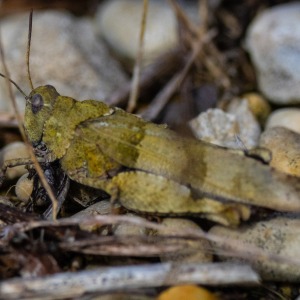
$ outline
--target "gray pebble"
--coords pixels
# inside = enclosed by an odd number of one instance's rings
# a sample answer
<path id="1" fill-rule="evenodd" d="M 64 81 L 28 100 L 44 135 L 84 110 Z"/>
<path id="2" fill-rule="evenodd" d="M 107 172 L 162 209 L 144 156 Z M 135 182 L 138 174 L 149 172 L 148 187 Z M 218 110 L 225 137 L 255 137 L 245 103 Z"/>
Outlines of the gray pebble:
<path id="1" fill-rule="evenodd" d="M 255 270 L 258 271 L 264 280 L 271 280 L 289 282 L 299 282 L 300 278 L 300 271 L 298 258 L 299 254 L 300 238 L 299 230 L 300 226 L 300 219 L 292 219 L 280 217 L 267 221 L 262 221 L 252 225 L 246 225 L 238 229 L 232 229 L 219 226 L 215 226 L 208 232 L 219 237 L 230 243 L 231 251 L 228 249 L 232 256 L 236 257 L 235 250 L 242 249 L 242 258 L 230 258 L 230 256 L 221 256 L 225 249 L 222 245 L 220 241 L 214 244 L 218 250 L 220 259 L 225 260 L 246 261 L 250 262 Z M 280 256 L 281 261 L 271 255 Z M 260 254 L 255 253 L 257 250 L 261 252 Z"/>
<path id="2" fill-rule="evenodd" d="M 78 100 L 89 99 L 97 99 L 102 100 L 120 85 L 126 81 L 126 77 L 121 70 L 116 62 L 111 57 L 108 51 L 102 43 L 97 40 L 91 21 L 87 18 L 76 18 L 68 13 L 55 11 L 35 12 L 34 15 L 31 45 L 30 68 L 34 87 L 41 85 L 50 84 L 56 87 L 60 94 L 72 97 Z M 10 72 L 10 76 L 19 84 L 26 94 L 30 92 L 29 82 L 27 77 L 25 57 L 26 53 L 28 29 L 28 14 L 23 14 L 1 20 L 1 29 L 4 49 L 6 54 L 6 61 Z M 4 80 L 0 80 L 0 100 L 1 110 L 8 110 L 9 103 L 7 94 L 2 91 L 6 89 L 6 84 Z M 24 105 L 24 99 L 17 91 L 18 101 Z"/>
<path id="3" fill-rule="evenodd" d="M 260 133 L 260 126 L 250 110 L 248 106 L 247 100 L 237 101 L 232 102 L 228 109 L 228 113 L 218 109 L 210 109 L 203 113 L 202 113 L 196 118 L 190 121 L 190 126 L 192 129 L 195 136 L 199 139 L 221 146 L 236 149 L 241 149 L 245 148 L 250 149 L 257 146 Z"/>
<path id="4" fill-rule="evenodd" d="M 175 253 L 171 253 L 167 255 L 161 255 L 160 257 L 162 262 L 193 263 L 208 262 L 212 262 L 213 257 L 209 250 L 210 249 L 210 245 L 208 241 L 203 239 L 194 241 L 196 240 L 187 241 L 183 239 L 178 238 L 177 244 L 183 246 L 182 250 Z M 180 231 L 185 229 L 190 230 L 197 230 L 202 232 L 202 230 L 197 224 L 192 221 L 188 219 L 174 218 L 163 218 L 162 224 L 166 227 L 156 233 L 160 236 L 171 236 L 176 237 L 176 235 L 180 235 Z"/>
<path id="5" fill-rule="evenodd" d="M 261 90 L 270 101 L 279 104 L 300 103 L 300 2 L 293 2 L 276 6 L 266 10 L 257 16 L 252 22 L 248 30 L 246 38 L 246 46 L 249 52 L 255 67 L 258 79 L 258 83 Z"/>

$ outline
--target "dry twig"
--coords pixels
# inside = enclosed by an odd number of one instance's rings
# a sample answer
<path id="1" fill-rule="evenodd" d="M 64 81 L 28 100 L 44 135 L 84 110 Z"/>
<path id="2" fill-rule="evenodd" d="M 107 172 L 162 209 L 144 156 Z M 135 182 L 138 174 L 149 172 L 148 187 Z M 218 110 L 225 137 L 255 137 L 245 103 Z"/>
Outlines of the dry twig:
<path id="1" fill-rule="evenodd" d="M 247 265 L 242 265 L 231 263 L 189 264 L 178 264 L 164 263 L 162 264 L 157 264 L 133 266 L 100 268 L 90 271 L 84 271 L 73 273 L 67 272 L 39 278 L 21 279 L 16 279 L 4 281 L 0 284 L 0 289 L 1 299 L 58 299 L 75 297 L 79 297 L 86 293 L 94 293 L 124 291 L 138 288 L 155 287 L 161 287 L 167 285 L 175 285 L 188 283 L 192 283 L 210 285 L 214 286 L 236 284 L 244 284 L 259 285 L 259 276 Z"/>

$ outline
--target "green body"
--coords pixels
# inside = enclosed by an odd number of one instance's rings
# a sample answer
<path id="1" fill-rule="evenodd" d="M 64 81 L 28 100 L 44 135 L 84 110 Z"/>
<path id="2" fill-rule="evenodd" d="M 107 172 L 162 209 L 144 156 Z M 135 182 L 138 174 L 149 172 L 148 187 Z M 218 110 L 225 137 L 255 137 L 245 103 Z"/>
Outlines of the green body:
<path id="1" fill-rule="evenodd" d="M 32 91 L 26 105 L 25 126 L 28 136 L 33 143 L 43 142 L 47 145 L 50 160 L 60 159 L 62 167 L 72 180 L 97 188 L 101 188 L 113 196 L 118 198 L 125 207 L 138 211 L 164 213 L 210 213 L 219 215 L 221 210 L 229 212 L 231 207 L 214 200 L 236 201 L 284 211 L 300 210 L 300 179 L 277 171 L 257 160 L 245 156 L 243 151 L 232 151 L 196 140 L 183 138 L 164 126 L 153 124 L 117 108 L 110 108 L 106 104 L 92 100 L 78 101 L 58 94 L 52 86 L 41 86 Z M 43 97 L 43 107 L 37 112 L 33 112 L 31 100 L 36 93 Z M 119 172 L 123 166 L 129 168 L 124 172 Z"/>

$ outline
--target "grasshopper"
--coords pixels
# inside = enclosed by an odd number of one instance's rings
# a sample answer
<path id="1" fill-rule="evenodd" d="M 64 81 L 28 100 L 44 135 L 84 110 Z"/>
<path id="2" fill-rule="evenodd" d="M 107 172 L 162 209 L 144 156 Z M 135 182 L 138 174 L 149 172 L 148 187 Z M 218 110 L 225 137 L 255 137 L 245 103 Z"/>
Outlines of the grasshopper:
<path id="1" fill-rule="evenodd" d="M 60 95 L 53 86 L 45 85 L 33 89 L 26 98 L 25 119 L 24 125 L 26 133 L 38 156 L 47 163 L 58 162 L 69 178 L 81 184 L 103 190 L 129 210 L 146 213 L 179 215 L 188 214 L 199 215 L 226 224 L 234 224 L 238 222 L 234 216 L 237 210 L 239 217 L 247 218 L 240 203 L 262 206 L 281 211 L 300 211 L 300 179 L 280 172 L 248 155 L 247 151 L 233 151 L 197 140 L 180 136 L 163 125 L 158 125 L 144 120 L 119 108 L 110 107 L 103 102 L 92 100 L 78 101 L 72 98 Z"/>

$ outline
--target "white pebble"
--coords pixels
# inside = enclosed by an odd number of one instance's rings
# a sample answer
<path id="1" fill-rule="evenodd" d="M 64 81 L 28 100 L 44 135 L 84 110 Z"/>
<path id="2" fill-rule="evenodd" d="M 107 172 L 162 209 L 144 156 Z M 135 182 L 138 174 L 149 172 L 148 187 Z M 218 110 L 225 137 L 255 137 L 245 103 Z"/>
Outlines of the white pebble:
<path id="1" fill-rule="evenodd" d="M 26 159 L 30 157 L 27 146 L 22 142 L 15 142 L 10 144 L 9 144 L 3 148 L 2 149 L 0 153 L 0 161 L 2 166 L 5 161 L 11 160 L 22 159 L 22 158 Z M 7 169 L 6 174 L 6 178 L 10 179 L 14 179 L 19 177 L 26 173 L 27 171 L 24 165 L 22 166 L 18 166 L 10 168 Z"/>
<path id="2" fill-rule="evenodd" d="M 199 139 L 221 146 L 236 149 L 240 149 L 245 147 L 249 149 L 256 147 L 258 143 L 260 132 L 260 127 L 257 120 L 255 118 L 249 108 L 247 100 L 243 99 L 232 102 L 227 113 L 219 109 L 210 109 L 200 115 L 189 122 L 190 126 L 195 136 Z"/>
<path id="3" fill-rule="evenodd" d="M 139 41 L 140 28 L 143 6 L 143 1 L 121 0 L 115 0 L 111 1 L 106 1 L 100 8 L 96 18 L 96 22 L 99 30 L 105 39 L 114 50 L 123 57 L 134 60 L 137 54 Z M 177 25 L 176 18 L 173 11 L 169 5 L 163 1 L 149 1 L 144 42 L 144 60 L 147 64 L 163 52 L 165 52 L 176 46 L 178 40 L 177 35 Z"/>
<path id="4" fill-rule="evenodd" d="M 246 37 L 246 46 L 249 52 L 255 67 L 260 89 L 270 101 L 279 104 L 300 103 L 300 2 L 293 2 L 272 7 L 264 11 L 253 20 L 248 30 Z"/>
<path id="5" fill-rule="evenodd" d="M 26 173 L 22 175 L 18 180 L 15 187 L 15 192 L 18 199 L 24 202 L 27 202 L 29 199 L 32 193 L 33 189 L 33 181 L 32 179 L 28 179 L 28 173 Z"/>
<path id="6" fill-rule="evenodd" d="M 274 127 L 278 127 L 278 126 L 287 128 L 288 129 L 292 130 L 300 134 L 300 109 L 298 108 L 282 108 L 284 109 L 279 109 L 272 112 L 269 117 L 266 123 L 266 129 Z"/>

